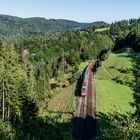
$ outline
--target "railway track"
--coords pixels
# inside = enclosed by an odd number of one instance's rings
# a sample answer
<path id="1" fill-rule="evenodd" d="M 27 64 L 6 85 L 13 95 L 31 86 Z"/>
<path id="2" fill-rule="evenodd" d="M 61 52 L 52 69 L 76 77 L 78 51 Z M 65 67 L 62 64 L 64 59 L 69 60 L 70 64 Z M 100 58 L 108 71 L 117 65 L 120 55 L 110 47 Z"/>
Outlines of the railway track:
<path id="1" fill-rule="evenodd" d="M 73 130 L 73 135 L 76 140 L 92 140 L 92 139 L 95 135 L 95 112 L 96 107 L 95 104 L 96 106 L 95 100 L 96 102 L 95 93 L 95 86 L 93 78 L 93 74 L 94 73 L 90 72 L 88 82 L 88 91 L 86 96 L 83 96 L 79 98 L 79 100 L 76 113 L 75 116 Z"/>

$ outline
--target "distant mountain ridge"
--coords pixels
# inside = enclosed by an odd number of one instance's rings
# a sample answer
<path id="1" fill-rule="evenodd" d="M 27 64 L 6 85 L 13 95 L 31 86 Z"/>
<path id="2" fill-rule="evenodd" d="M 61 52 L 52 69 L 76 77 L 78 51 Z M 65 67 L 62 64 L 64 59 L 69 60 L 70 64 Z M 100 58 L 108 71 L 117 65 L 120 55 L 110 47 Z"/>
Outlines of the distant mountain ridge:
<path id="1" fill-rule="evenodd" d="M 99 22 L 91 23 L 81 23 L 74 21 L 62 19 L 47 19 L 39 17 L 26 18 L 22 18 L 13 16 L 5 15 L 0 15 L 0 37 L 11 36 L 25 35 L 30 34 L 47 34 L 53 32 L 67 30 L 65 29 L 83 28 L 89 26 L 91 24 L 92 24 L 98 27 L 99 26 Z"/>

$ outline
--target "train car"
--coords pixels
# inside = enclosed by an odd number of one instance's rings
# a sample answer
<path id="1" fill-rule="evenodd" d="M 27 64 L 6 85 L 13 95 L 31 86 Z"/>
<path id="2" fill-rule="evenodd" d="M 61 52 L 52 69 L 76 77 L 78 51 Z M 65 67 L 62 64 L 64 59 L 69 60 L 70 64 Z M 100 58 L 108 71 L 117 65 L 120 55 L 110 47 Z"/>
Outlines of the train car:
<path id="1" fill-rule="evenodd" d="M 87 83 L 86 78 L 87 80 L 86 73 L 87 72 L 84 72 L 82 85 L 81 94 L 83 96 L 85 96 L 87 91 Z"/>
<path id="2" fill-rule="evenodd" d="M 83 79 L 81 92 L 81 96 L 85 96 L 87 93 L 87 88 L 88 82 L 87 78 L 88 80 L 88 76 L 90 65 L 90 63 L 86 68 L 83 74 Z"/>
<path id="3" fill-rule="evenodd" d="M 95 64 L 95 60 L 94 62 L 88 65 L 85 70 L 83 74 L 83 79 L 81 91 L 81 96 L 86 96 L 87 92 L 88 84 L 89 74 L 91 70 Z"/>

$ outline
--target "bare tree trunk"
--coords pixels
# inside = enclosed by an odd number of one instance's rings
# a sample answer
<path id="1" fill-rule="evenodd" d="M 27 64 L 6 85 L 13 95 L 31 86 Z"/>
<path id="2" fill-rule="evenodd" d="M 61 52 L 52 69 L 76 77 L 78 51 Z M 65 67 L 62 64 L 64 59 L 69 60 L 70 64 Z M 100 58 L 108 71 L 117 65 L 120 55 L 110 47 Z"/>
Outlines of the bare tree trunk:
<path id="1" fill-rule="evenodd" d="M 10 105 L 8 105 L 7 116 L 9 120 L 10 114 Z"/>
<path id="2" fill-rule="evenodd" d="M 5 90 L 4 80 L 3 79 L 2 87 L 3 91 L 2 89 L 2 109 L 3 107 L 2 111 L 3 109 L 2 116 L 3 121 L 5 118 L 5 94 L 4 90 Z"/>

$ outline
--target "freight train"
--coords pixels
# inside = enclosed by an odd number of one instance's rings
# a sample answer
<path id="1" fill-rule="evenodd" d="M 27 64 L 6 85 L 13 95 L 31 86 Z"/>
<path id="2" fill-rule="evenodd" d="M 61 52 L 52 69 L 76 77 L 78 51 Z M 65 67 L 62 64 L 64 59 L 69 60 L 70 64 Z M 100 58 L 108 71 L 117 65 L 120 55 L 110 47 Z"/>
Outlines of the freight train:
<path id="1" fill-rule="evenodd" d="M 82 96 L 86 96 L 87 94 L 88 84 L 89 74 L 94 65 L 95 65 L 96 61 L 95 61 L 92 63 L 88 64 L 86 68 L 83 73 L 82 82 L 81 95 Z"/>

